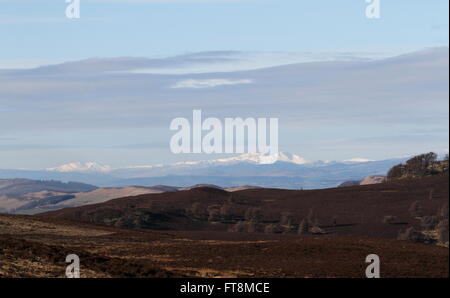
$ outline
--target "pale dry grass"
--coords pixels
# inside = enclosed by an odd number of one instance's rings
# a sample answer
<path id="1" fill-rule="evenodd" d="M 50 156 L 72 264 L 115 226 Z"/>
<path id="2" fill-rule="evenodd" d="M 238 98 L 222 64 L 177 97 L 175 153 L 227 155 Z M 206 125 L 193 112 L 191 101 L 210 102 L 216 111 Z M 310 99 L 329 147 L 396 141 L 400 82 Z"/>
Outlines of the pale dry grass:
<path id="1" fill-rule="evenodd" d="M 0 234 L 25 234 L 34 233 L 55 235 L 76 237 L 77 236 L 94 237 L 98 236 L 102 236 L 112 234 L 111 232 L 99 229 L 90 229 L 74 226 L 63 225 L 44 222 L 34 219 L 36 218 L 30 219 L 23 217 L 17 217 L 1 216 L 0 214 Z"/>
<path id="2" fill-rule="evenodd" d="M 164 269 L 174 272 L 179 272 L 193 277 L 204 278 L 228 278 L 247 277 L 251 277 L 255 275 L 249 272 L 238 270 L 216 270 L 208 268 L 204 268 L 182 267 L 164 267 Z"/>
<path id="3" fill-rule="evenodd" d="M 5 260 L 0 257 L 0 277 L 5 278 L 52 278 L 66 278 L 65 272 L 67 267 L 63 266 L 59 266 L 47 262 L 37 261 L 32 261 L 28 259 L 23 259 Z M 107 278 L 112 276 L 102 272 L 96 272 L 91 270 L 85 269 L 81 265 L 80 272 L 80 278 Z"/>

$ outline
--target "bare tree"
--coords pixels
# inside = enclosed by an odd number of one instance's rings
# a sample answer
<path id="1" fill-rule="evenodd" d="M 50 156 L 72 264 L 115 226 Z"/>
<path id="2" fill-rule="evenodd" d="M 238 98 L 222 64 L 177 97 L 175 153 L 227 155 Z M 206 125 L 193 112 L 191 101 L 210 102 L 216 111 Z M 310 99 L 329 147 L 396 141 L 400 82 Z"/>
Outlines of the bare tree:
<path id="1" fill-rule="evenodd" d="M 298 233 L 300 235 L 304 235 L 308 233 L 309 231 L 309 225 L 307 220 L 303 219 L 300 224 L 299 226 Z"/>
<path id="2" fill-rule="evenodd" d="M 262 213 L 260 208 L 248 208 L 245 213 L 245 218 L 247 221 L 256 222 L 260 222 L 262 219 Z"/>
<path id="3" fill-rule="evenodd" d="M 449 221 L 448 219 L 444 219 L 439 222 L 437 230 L 438 234 L 438 241 L 442 243 L 446 243 L 449 242 Z"/>
<path id="4" fill-rule="evenodd" d="M 332 217 L 333 227 L 336 227 L 338 223 L 338 217 L 339 216 L 335 215 Z"/>
<path id="5" fill-rule="evenodd" d="M 196 202 L 192 204 L 191 207 L 186 210 L 187 213 L 194 218 L 199 219 L 207 219 L 208 217 L 208 212 L 206 206 L 198 202 Z"/>
<path id="6" fill-rule="evenodd" d="M 208 220 L 209 222 L 213 222 L 220 221 L 221 218 L 220 214 L 220 210 L 216 208 L 209 208 L 208 211 Z"/>
<path id="7" fill-rule="evenodd" d="M 283 229 L 277 224 L 269 224 L 265 226 L 264 231 L 264 232 L 268 234 L 281 233 L 283 232 Z"/>
<path id="8" fill-rule="evenodd" d="M 306 218 L 307 221 L 309 226 L 313 226 L 318 225 L 318 221 L 316 213 L 314 208 L 311 208 L 308 213 L 308 214 Z"/>
<path id="9" fill-rule="evenodd" d="M 291 212 L 282 212 L 281 215 L 280 220 L 280 224 L 283 225 L 289 225 L 293 224 L 293 216 Z"/>
<path id="10" fill-rule="evenodd" d="M 422 154 L 414 157 L 410 159 L 406 162 L 407 174 L 407 175 L 412 176 L 423 176 L 427 174 L 430 170 L 430 166 L 431 166 L 435 163 L 437 158 L 437 154 L 433 152 L 429 152 L 431 153 Z"/>
<path id="11" fill-rule="evenodd" d="M 283 212 L 281 215 L 280 221 L 280 225 L 283 226 L 285 232 L 290 232 L 295 229 L 294 225 L 295 223 L 295 219 L 291 212 Z"/>
<path id="12" fill-rule="evenodd" d="M 415 227 L 409 227 L 404 231 L 400 231 L 398 236 L 397 239 L 400 240 L 417 242 L 421 241 L 423 238 L 422 234 L 418 231 L 413 228 Z"/>
<path id="13" fill-rule="evenodd" d="M 423 216 L 422 210 L 422 206 L 420 202 L 421 201 L 414 201 L 411 205 L 409 209 L 409 212 L 411 217 L 419 217 Z"/>
<path id="14" fill-rule="evenodd" d="M 221 206 L 219 211 L 222 218 L 227 219 L 232 219 L 234 215 L 234 210 L 233 205 L 227 203 Z"/>
<path id="15" fill-rule="evenodd" d="M 438 213 L 438 215 L 441 220 L 444 219 L 448 219 L 449 217 L 449 206 L 447 201 L 439 210 Z"/>

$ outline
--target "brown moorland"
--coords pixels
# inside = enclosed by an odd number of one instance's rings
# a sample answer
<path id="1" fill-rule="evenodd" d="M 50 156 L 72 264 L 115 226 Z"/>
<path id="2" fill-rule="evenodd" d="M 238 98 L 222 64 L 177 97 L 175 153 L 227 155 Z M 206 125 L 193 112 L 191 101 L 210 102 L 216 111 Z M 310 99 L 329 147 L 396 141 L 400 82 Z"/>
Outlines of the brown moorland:
<path id="1" fill-rule="evenodd" d="M 448 248 L 437 245 L 432 241 L 424 243 L 396 240 L 399 231 L 412 226 L 418 230 L 423 229 L 420 218 L 437 214 L 448 201 L 448 176 L 434 176 L 413 180 L 403 180 L 376 185 L 305 191 L 266 189 L 243 190 L 232 193 L 213 188 L 199 188 L 173 193 L 145 195 L 114 200 L 101 204 L 65 209 L 34 216 L 0 215 L 0 277 L 63 277 L 65 270 L 65 256 L 70 253 L 79 254 L 81 261 L 81 274 L 85 277 L 339 277 L 365 278 L 365 258 L 369 253 L 381 256 L 381 277 L 448 277 Z M 320 232 L 297 234 L 300 221 L 313 218 Z M 411 204 L 419 200 L 421 216 L 411 216 Z M 229 232 L 242 223 L 254 227 L 240 232 Z M 275 224 L 279 229 L 266 229 Z M 383 219 L 387 216 L 393 216 L 388 222 Z"/>
<path id="2" fill-rule="evenodd" d="M 138 231 L 56 220 L 38 219 L 32 216 L 0 215 L 0 277 L 64 277 L 65 269 L 65 255 L 76 253 L 81 259 L 81 277 L 292 277 L 318 277 L 327 278 L 344 277 L 363 278 L 366 265 L 365 258 L 368 254 L 377 253 L 382 261 L 381 277 L 448 277 L 448 249 L 443 247 L 385 239 L 372 239 L 364 237 L 348 237 L 276 235 L 258 235 L 265 238 L 258 240 L 256 234 L 220 232 L 202 232 L 202 235 L 193 235 L 196 239 L 152 231 Z M 203 238 L 222 238 L 227 240 L 198 240 L 199 236 Z M 14 234 L 7 233 L 14 228 Z"/>
<path id="3" fill-rule="evenodd" d="M 448 175 L 426 177 L 417 179 L 394 181 L 381 184 L 314 190 L 253 189 L 231 192 L 213 188 L 198 188 L 179 192 L 143 195 L 112 200 L 105 203 L 59 210 L 40 214 L 40 217 L 64 219 L 129 228 L 142 228 L 173 231 L 227 231 L 237 223 L 245 221 L 248 210 L 256 209 L 260 214 L 258 219 L 254 220 L 262 230 L 266 225 L 279 223 L 283 213 L 289 213 L 294 227 L 313 212 L 316 221 L 325 233 L 334 236 L 359 236 L 396 239 L 400 231 L 412 226 L 420 230 L 421 221 L 419 217 L 412 217 L 409 209 L 414 202 L 419 202 L 423 215 L 435 215 L 448 204 Z M 382 221 L 387 215 L 395 218 L 388 224 Z M 289 232 L 296 234 L 295 230 Z"/>

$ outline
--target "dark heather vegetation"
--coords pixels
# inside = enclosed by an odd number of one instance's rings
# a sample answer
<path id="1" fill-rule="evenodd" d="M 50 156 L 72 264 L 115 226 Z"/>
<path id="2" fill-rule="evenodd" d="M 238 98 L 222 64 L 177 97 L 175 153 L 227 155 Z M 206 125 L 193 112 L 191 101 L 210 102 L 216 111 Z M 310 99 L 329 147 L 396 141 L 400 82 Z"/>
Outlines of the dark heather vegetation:
<path id="1" fill-rule="evenodd" d="M 203 187 L 171 193 L 149 194 L 126 198 L 115 199 L 104 203 L 65 209 L 44 213 L 39 216 L 72 220 L 106 225 L 120 228 L 177 231 L 231 232 L 250 234 L 304 236 L 359 236 L 398 239 L 427 243 L 436 243 L 447 245 L 445 223 L 448 217 L 448 175 L 433 175 L 421 178 L 409 179 L 395 179 L 380 184 L 343 188 L 300 191 L 272 189 L 255 189 L 232 192 L 213 188 Z"/>
<path id="2" fill-rule="evenodd" d="M 80 277 L 100 278 L 117 277 L 219 277 L 229 278 L 242 277 L 247 278 L 280 277 L 365 278 L 366 255 L 376 252 L 382 256 L 382 277 L 442 277 L 448 277 L 448 249 L 442 247 L 388 239 L 344 236 L 340 237 L 328 236 L 300 236 L 296 234 L 234 233 L 219 231 L 175 231 L 167 232 L 125 229 L 43 217 L 0 214 L 0 277 L 12 278 L 25 277 L 65 277 L 67 254 L 77 254 L 81 259 Z"/>
<path id="3" fill-rule="evenodd" d="M 420 223 L 413 226 L 410 226 L 405 229 L 400 230 L 397 238 L 400 240 L 406 240 L 415 242 L 430 243 L 437 243 L 448 247 L 448 239 L 449 235 L 448 226 L 448 193 L 446 199 L 442 206 L 433 212 L 425 211 L 422 205 L 422 201 L 432 201 L 436 198 L 435 187 L 428 188 L 428 193 L 426 197 L 412 202 L 408 211 L 412 221 Z M 408 160 L 403 164 L 396 165 L 388 171 L 388 181 L 395 181 L 408 179 L 412 180 L 432 176 L 444 176 L 448 180 L 449 166 L 449 158 L 448 153 L 443 160 L 437 160 L 437 153 L 430 152 L 416 156 Z M 384 217 L 383 222 L 393 225 L 395 217 L 389 215 Z"/>

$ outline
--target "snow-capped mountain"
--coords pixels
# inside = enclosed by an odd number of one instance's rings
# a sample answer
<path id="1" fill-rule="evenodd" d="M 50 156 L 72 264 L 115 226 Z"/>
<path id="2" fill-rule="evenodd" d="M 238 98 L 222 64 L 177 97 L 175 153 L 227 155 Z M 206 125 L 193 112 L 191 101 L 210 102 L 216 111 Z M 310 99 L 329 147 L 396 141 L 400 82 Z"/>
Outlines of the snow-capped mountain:
<path id="1" fill-rule="evenodd" d="M 257 153 L 249 153 L 240 155 L 235 157 L 220 159 L 213 160 L 212 163 L 219 163 L 226 164 L 244 162 L 259 164 L 272 164 L 278 162 L 287 162 L 295 164 L 304 164 L 309 163 L 305 159 L 298 155 L 282 152 L 272 155 L 265 155 Z"/>
<path id="2" fill-rule="evenodd" d="M 370 162 L 374 161 L 374 160 L 363 158 L 351 158 L 353 159 L 343 160 L 346 162 Z"/>
<path id="3" fill-rule="evenodd" d="M 241 163 L 262 164 L 272 164 L 278 162 L 285 162 L 302 165 L 308 163 L 305 159 L 298 155 L 285 152 L 281 152 L 271 155 L 266 155 L 258 153 L 248 153 L 242 154 L 238 156 L 233 157 L 210 160 L 193 162 L 179 162 L 173 165 L 186 165 L 190 166 L 197 165 L 215 165 L 213 164 L 221 165 Z"/>
<path id="4" fill-rule="evenodd" d="M 258 153 L 248 153 L 233 157 L 219 159 L 198 161 L 177 162 L 177 163 L 165 165 L 158 164 L 152 165 L 130 166 L 122 168 L 114 168 L 110 166 L 104 165 L 94 162 L 85 162 L 87 163 L 74 162 L 55 167 L 45 169 L 48 171 L 65 172 L 63 173 L 72 172 L 95 172 L 106 173 L 118 170 L 139 170 L 152 169 L 166 167 L 206 166 L 215 165 L 228 165 L 240 163 L 261 164 L 261 165 L 268 164 L 272 164 L 278 162 L 284 162 L 301 165 L 308 163 L 305 159 L 298 155 L 285 152 L 280 152 L 273 155 L 266 155 Z"/>
<path id="5" fill-rule="evenodd" d="M 168 185 L 183 187 L 198 184 L 214 184 L 225 188 L 229 187 L 246 185 L 295 189 L 302 188 L 306 189 L 334 187 L 345 181 L 360 180 L 369 175 L 385 175 L 391 167 L 406 160 L 407 158 L 399 158 L 375 161 L 359 158 L 342 161 L 308 161 L 298 155 L 281 152 L 275 155 L 247 154 L 226 158 L 198 161 L 180 162 L 166 165 L 158 164 L 133 166 L 117 168 L 92 162 L 83 163 L 75 162 L 56 167 L 49 168 L 43 171 L 9 170 L 0 170 L 0 178 L 16 177 L 34 179 L 49 179 L 65 181 L 75 181 L 87 183 L 102 187 L 110 187 Z"/>
<path id="6" fill-rule="evenodd" d="M 48 171 L 53 171 L 65 173 L 70 172 L 81 172 L 79 173 L 88 172 L 102 172 L 104 173 L 109 172 L 114 169 L 113 168 L 109 166 L 102 165 L 94 162 L 89 162 L 83 163 L 78 162 L 74 162 L 66 164 L 59 166 L 45 169 Z"/>

